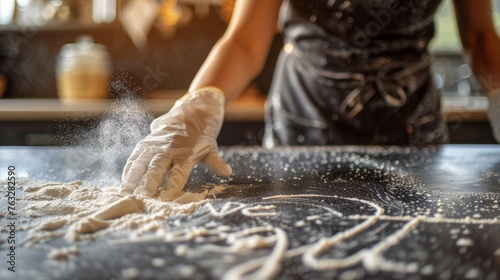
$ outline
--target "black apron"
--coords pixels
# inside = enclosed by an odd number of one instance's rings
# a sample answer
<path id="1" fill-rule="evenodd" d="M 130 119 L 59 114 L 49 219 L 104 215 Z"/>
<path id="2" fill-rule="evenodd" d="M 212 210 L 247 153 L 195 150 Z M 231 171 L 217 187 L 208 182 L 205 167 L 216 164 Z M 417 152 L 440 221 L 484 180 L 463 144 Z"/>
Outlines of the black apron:
<path id="1" fill-rule="evenodd" d="M 266 106 L 266 129 L 263 143 L 267 148 L 279 145 L 320 145 L 345 144 L 366 145 L 376 144 L 385 145 L 410 145 L 419 146 L 448 142 L 448 132 L 440 111 L 440 95 L 433 82 L 430 66 L 433 60 L 426 49 L 434 34 L 434 15 L 441 1 L 433 0 L 284 0 L 280 12 L 280 23 L 285 43 L 278 59 Z"/>

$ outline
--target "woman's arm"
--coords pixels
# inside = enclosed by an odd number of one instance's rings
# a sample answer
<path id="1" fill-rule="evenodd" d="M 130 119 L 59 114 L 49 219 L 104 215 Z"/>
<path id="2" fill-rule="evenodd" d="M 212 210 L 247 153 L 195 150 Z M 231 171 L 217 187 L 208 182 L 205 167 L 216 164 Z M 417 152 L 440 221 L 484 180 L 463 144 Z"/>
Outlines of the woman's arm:
<path id="1" fill-rule="evenodd" d="M 482 0 L 478 1 L 470 0 L 454 0 L 455 13 L 464 50 L 475 75 L 488 95 L 494 91 L 500 89 L 500 38 L 496 32 L 493 20 L 492 0 Z"/>
<path id="2" fill-rule="evenodd" d="M 198 72 L 190 86 L 189 91 L 208 86 L 213 86 L 221 89 L 226 94 L 226 102 L 231 100 L 238 96 L 246 87 L 257 74 L 261 71 L 267 57 L 269 49 L 276 31 L 276 27 L 281 0 L 240 0 L 236 2 L 234 12 L 228 28 L 222 37 L 214 47 Z"/>
<path id="3" fill-rule="evenodd" d="M 281 0 L 237 0 L 234 15 L 226 32 L 213 49 L 192 83 L 188 93 L 178 100 L 170 111 L 154 120 L 151 125 L 151 134 L 138 142 L 127 162 L 122 173 L 122 193 L 127 194 L 133 193 L 151 196 L 159 195 L 161 200 L 174 200 L 181 196 L 184 187 L 195 164 L 200 162 L 219 175 L 227 177 L 232 174 L 232 169 L 220 156 L 216 139 L 222 126 L 225 102 L 237 96 L 260 71 L 263 65 L 274 34 Z M 166 178 L 165 187 L 161 187 Z"/>
<path id="4" fill-rule="evenodd" d="M 493 19 L 492 1 L 488 0 L 472 1 L 474 0 L 454 0 L 455 11 L 461 38 L 464 50 L 475 75 L 488 96 L 489 102 L 487 113 L 495 139 L 500 143 L 500 44 L 500 38 L 496 32 Z"/>

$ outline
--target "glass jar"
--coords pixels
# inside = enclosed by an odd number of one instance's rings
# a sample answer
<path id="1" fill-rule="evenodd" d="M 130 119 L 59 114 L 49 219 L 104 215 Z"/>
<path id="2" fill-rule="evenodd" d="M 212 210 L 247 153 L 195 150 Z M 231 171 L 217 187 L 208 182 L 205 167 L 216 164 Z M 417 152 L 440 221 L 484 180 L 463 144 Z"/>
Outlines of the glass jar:
<path id="1" fill-rule="evenodd" d="M 62 47 L 57 60 L 56 68 L 58 95 L 61 100 L 67 102 L 84 99 L 104 99 L 108 97 L 108 84 L 110 80 L 111 72 L 111 61 L 110 56 L 104 45 L 95 44 L 92 37 L 87 35 L 77 37 L 76 43 L 71 44 L 67 44 Z"/>

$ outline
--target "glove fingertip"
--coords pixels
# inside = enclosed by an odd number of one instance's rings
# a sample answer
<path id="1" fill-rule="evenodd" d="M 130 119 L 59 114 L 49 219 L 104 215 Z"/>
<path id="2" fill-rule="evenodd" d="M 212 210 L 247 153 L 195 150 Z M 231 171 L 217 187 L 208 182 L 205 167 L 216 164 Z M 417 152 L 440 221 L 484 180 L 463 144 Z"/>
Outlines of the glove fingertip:
<path id="1" fill-rule="evenodd" d="M 228 177 L 232 175 L 232 167 L 228 164 L 224 162 L 224 163 L 218 170 L 217 174 L 223 177 Z"/>
<path id="2" fill-rule="evenodd" d="M 215 150 L 207 154 L 203 161 L 203 164 L 212 171 L 216 173 L 218 175 L 224 177 L 228 177 L 232 174 L 232 170 L 231 166 L 224 161 Z"/>

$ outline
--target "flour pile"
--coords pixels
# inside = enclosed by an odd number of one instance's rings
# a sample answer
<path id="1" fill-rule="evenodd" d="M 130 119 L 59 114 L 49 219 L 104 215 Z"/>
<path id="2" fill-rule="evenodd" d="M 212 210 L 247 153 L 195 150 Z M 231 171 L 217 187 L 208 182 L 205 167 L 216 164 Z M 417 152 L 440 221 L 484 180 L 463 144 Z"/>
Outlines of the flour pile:
<path id="1" fill-rule="evenodd" d="M 191 214 L 199 206 L 203 204 L 210 191 L 212 195 L 220 192 L 223 188 L 204 189 L 199 193 L 193 193 L 187 192 L 177 200 L 172 202 L 139 195 L 121 195 L 117 187 L 98 188 L 94 186 L 86 188 L 81 181 L 67 183 L 48 183 L 29 186 L 24 190 L 25 194 L 22 199 L 22 203 L 25 204 L 20 213 L 20 217 L 31 218 L 26 229 L 28 233 L 27 237 L 22 244 L 32 248 L 53 251 L 48 255 L 57 258 L 61 258 L 61 250 L 52 248 L 47 244 L 51 241 L 62 237 L 69 243 L 80 241 L 98 239 L 121 231 L 126 232 L 133 238 L 167 227 L 165 220 L 170 216 Z M 73 249 L 67 252 L 75 254 Z"/>

